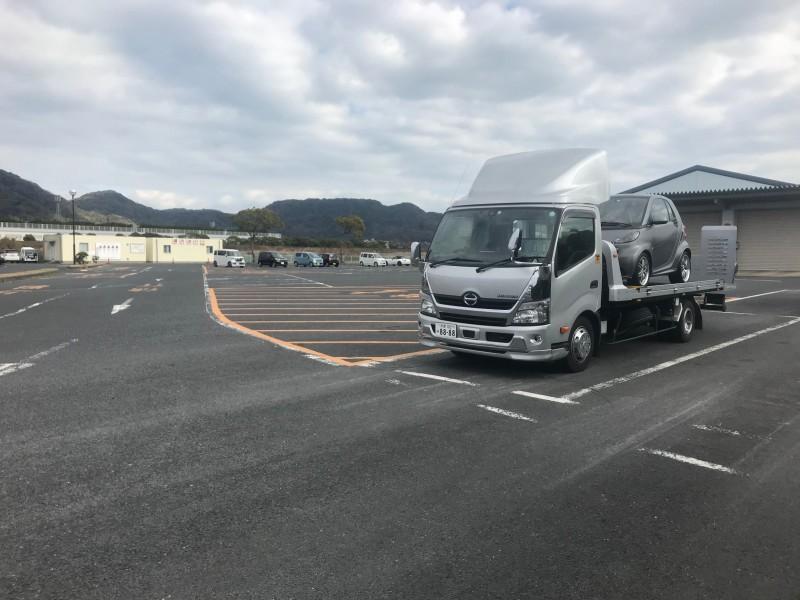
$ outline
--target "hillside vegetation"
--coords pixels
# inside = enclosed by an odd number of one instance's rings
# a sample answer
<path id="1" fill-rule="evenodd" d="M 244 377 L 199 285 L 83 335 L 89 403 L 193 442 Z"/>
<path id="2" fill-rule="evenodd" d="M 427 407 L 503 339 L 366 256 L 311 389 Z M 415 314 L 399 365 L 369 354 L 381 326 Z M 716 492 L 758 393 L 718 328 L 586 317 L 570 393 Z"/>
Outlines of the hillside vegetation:
<path id="1" fill-rule="evenodd" d="M 364 221 L 364 238 L 400 242 L 431 239 L 441 215 L 437 213 L 424 211 L 414 204 L 404 203 L 387 206 L 376 200 L 347 198 L 319 199 L 314 198 L 302 200 L 280 200 L 266 206 L 281 218 L 283 225 L 279 231 L 288 237 L 343 240 L 351 237 L 336 222 L 336 217 L 356 215 Z M 87 193 L 76 198 L 76 216 L 79 221 L 95 223 L 133 223 L 144 226 L 198 228 L 236 229 L 233 214 L 211 209 L 156 209 L 137 202 L 112 189 Z M 0 220 L 52 222 L 56 220 L 56 195 L 34 183 L 9 172 L 0 170 Z M 71 201 L 62 200 L 62 220 L 71 220 Z"/>

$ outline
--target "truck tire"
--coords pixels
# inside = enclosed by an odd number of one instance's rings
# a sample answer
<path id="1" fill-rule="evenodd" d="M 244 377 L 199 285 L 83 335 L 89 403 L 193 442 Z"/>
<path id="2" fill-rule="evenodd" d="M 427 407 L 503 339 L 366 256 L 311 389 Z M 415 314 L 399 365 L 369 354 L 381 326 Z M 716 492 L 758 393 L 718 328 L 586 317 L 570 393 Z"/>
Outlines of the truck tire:
<path id="1" fill-rule="evenodd" d="M 587 368 L 594 352 L 595 344 L 595 335 L 594 328 L 590 320 L 582 316 L 576 320 L 571 330 L 567 346 L 568 354 L 564 361 L 567 370 L 574 373 L 582 371 Z"/>
<path id="2" fill-rule="evenodd" d="M 673 337 L 674 341 L 682 343 L 688 342 L 692 339 L 697 319 L 695 304 L 690 301 L 682 300 L 682 310 L 680 320 L 676 323 L 677 327 L 673 331 Z"/>

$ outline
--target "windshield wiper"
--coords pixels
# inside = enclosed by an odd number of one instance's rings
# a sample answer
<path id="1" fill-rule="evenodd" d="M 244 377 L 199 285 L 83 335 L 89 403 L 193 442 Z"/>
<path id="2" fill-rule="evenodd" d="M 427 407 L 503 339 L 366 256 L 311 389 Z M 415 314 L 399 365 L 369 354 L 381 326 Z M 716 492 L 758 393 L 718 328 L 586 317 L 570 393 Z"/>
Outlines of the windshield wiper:
<path id="1" fill-rule="evenodd" d="M 602 221 L 600 226 L 619 227 L 625 228 L 629 228 L 632 226 L 628 223 L 619 222 L 613 221 Z"/>
<path id="2" fill-rule="evenodd" d="M 492 268 L 506 264 L 513 264 L 519 267 L 529 266 L 542 263 L 537 262 L 538 257 L 516 257 L 518 259 L 507 258 L 491 263 L 486 264 L 476 268 L 476 272 L 480 273 Z M 525 260 L 531 258 L 530 262 Z"/>
<path id="3" fill-rule="evenodd" d="M 429 263 L 429 268 L 434 268 L 439 265 L 446 264 L 453 262 L 464 262 L 473 263 L 480 262 L 479 260 L 467 258 L 457 257 L 453 257 L 451 258 L 445 259 Z"/>

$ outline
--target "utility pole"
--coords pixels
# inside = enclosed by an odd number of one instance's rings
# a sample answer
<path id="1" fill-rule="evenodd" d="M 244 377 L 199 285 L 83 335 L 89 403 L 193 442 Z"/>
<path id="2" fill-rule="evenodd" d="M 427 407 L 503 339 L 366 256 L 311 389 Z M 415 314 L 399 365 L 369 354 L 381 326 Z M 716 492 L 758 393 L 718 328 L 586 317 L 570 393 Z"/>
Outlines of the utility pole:
<path id="1" fill-rule="evenodd" d="M 76 255 L 76 232 L 75 209 L 75 196 L 77 192 L 74 190 L 70 190 L 70 194 L 72 198 L 72 218 L 73 256 L 73 264 L 77 264 Z"/>

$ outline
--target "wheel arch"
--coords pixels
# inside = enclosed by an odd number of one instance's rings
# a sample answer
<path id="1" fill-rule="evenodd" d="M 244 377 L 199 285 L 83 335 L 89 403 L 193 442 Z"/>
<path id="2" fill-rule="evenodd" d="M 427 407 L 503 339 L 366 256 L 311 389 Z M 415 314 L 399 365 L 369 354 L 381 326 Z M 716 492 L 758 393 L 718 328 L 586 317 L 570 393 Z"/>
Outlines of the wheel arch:
<path id="1" fill-rule="evenodd" d="M 576 317 L 576 322 L 579 317 L 586 317 L 592 325 L 594 342 L 593 349 L 593 354 L 596 354 L 600 343 L 601 333 L 601 322 L 597 313 L 590 310 L 585 310 Z"/>

